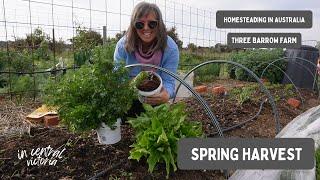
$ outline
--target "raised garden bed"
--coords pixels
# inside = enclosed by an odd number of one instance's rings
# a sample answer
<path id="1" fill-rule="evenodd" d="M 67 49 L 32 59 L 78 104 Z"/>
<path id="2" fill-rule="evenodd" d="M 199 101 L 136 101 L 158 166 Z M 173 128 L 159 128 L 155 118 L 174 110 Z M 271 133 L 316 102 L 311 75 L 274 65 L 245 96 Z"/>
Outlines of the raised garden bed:
<path id="1" fill-rule="evenodd" d="M 1 147 L 0 152 L 0 179 L 7 179 L 11 178 L 20 179 L 43 179 L 47 178 L 52 179 L 87 179 L 96 175 L 96 174 L 104 171 L 104 175 L 100 179 L 112 178 L 133 179 L 164 179 L 166 176 L 166 170 L 164 165 L 158 166 L 152 174 L 148 172 L 148 165 L 144 158 L 139 162 L 128 159 L 131 148 L 129 146 L 135 141 L 132 128 L 128 124 L 122 125 L 122 138 L 120 142 L 114 145 L 99 145 L 95 132 L 90 132 L 84 135 L 74 134 L 61 127 L 53 128 L 32 128 L 29 135 L 10 137 L 2 137 L 0 140 Z M 222 128 L 229 127 L 249 118 L 259 111 L 260 102 L 253 100 L 249 100 L 239 104 L 237 100 L 231 98 L 227 95 L 215 96 L 209 93 L 203 95 L 220 121 Z M 271 138 L 275 136 L 275 123 L 272 114 L 271 105 L 265 104 L 260 116 L 253 121 L 248 123 L 241 127 L 224 133 L 226 137 L 246 137 L 250 138 L 261 137 L 266 137 Z M 61 149 L 65 147 L 66 149 L 62 154 L 62 158 L 58 160 L 55 166 L 27 166 L 26 160 L 27 158 L 19 160 L 17 155 L 19 150 L 26 150 L 29 154 L 32 149 L 47 147 L 49 145 L 54 149 Z M 280 98 L 277 102 L 280 118 L 281 125 L 284 126 L 288 123 L 295 117 L 303 112 L 307 109 L 319 104 L 319 101 L 314 93 L 303 89 L 301 92 L 305 100 L 305 105 L 296 109 L 288 105 L 286 98 Z M 183 100 L 187 105 L 187 109 L 191 118 L 202 122 L 203 128 L 207 136 L 214 136 L 215 130 L 202 108 L 193 98 Z M 211 171 L 187 171 L 179 170 L 170 174 L 170 179 L 224 179 L 224 175 L 219 170 Z M 240 82 L 232 82 L 230 86 L 219 83 L 226 87 L 227 91 L 237 86 L 239 86 Z M 275 88 L 271 92 L 277 94 L 281 97 L 282 92 Z M 247 86 L 246 83 L 241 82 L 242 85 Z"/>

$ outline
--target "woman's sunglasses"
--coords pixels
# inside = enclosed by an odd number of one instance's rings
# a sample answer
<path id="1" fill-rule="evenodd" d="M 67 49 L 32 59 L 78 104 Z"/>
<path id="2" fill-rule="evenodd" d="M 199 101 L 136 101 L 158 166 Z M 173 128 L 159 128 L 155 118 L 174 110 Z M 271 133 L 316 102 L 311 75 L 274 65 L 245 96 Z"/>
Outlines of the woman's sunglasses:
<path id="1" fill-rule="evenodd" d="M 149 28 L 151 29 L 155 29 L 157 27 L 158 23 L 158 21 L 148 21 L 148 23 L 147 23 Z M 138 20 L 135 24 L 135 28 L 139 30 L 143 29 L 145 24 L 145 22 L 139 21 Z"/>

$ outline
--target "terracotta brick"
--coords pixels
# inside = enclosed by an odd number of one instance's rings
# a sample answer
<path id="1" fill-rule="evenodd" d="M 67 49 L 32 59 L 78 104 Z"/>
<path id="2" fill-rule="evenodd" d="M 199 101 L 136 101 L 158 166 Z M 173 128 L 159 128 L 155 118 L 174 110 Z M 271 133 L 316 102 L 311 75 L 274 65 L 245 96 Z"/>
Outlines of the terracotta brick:
<path id="1" fill-rule="evenodd" d="M 37 124 L 42 124 L 44 121 L 44 117 L 40 117 L 34 118 L 26 117 L 26 118 L 30 123 Z"/>
<path id="2" fill-rule="evenodd" d="M 46 127 L 51 126 L 55 126 L 59 124 L 59 117 L 57 116 L 45 116 L 44 119 L 44 124 Z"/>
<path id="3" fill-rule="evenodd" d="M 196 92 L 200 93 L 204 93 L 207 92 L 208 88 L 208 87 L 204 85 L 199 85 L 201 86 L 197 86 L 194 88 Z"/>
<path id="4" fill-rule="evenodd" d="M 216 95 L 221 95 L 225 94 L 226 90 L 223 86 L 219 86 L 212 88 L 212 93 Z"/>
<path id="5" fill-rule="evenodd" d="M 298 100 L 294 98 L 289 98 L 287 101 L 287 103 L 291 106 L 295 108 L 298 108 L 300 106 L 301 102 Z"/>

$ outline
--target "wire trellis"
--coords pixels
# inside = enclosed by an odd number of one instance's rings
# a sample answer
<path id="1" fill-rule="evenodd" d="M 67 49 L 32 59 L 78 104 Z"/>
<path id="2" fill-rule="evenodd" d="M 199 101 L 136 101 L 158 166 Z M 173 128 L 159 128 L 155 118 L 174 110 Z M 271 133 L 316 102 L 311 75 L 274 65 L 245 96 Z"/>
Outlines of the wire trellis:
<path id="1" fill-rule="evenodd" d="M 105 0 L 94 1 L 90 0 L 68 0 L 64 1 L 60 0 L 2 0 L 2 18 L 0 18 L 0 32 L 1 50 L 6 52 L 6 56 L 0 61 L 6 61 L 10 68 L 0 70 L 0 84 L 1 82 L 1 77 L 7 79 L 6 92 L 1 91 L 0 85 L 0 94 L 10 94 L 11 98 L 17 92 L 22 92 L 12 87 L 14 76 L 19 76 L 28 75 L 32 80 L 33 87 L 36 87 L 37 79 L 38 74 L 48 73 L 49 74 L 54 74 L 54 68 L 58 62 L 62 55 L 56 52 L 57 39 L 63 40 L 69 47 L 67 52 L 73 59 L 71 66 L 64 69 L 72 69 L 76 68 L 74 43 L 69 40 L 77 35 L 76 31 L 79 26 L 95 31 L 104 36 L 104 41 L 108 38 L 115 37 L 116 34 L 125 31 L 128 27 L 132 10 L 140 0 L 121 0 L 117 1 Z M 179 38 L 183 43 L 183 48 L 187 47 L 191 43 L 198 47 L 212 47 L 218 44 L 226 44 L 226 33 L 227 31 L 215 28 L 215 12 L 194 7 L 189 6 L 189 5 L 168 0 L 149 0 L 148 2 L 157 4 L 162 11 L 166 26 L 169 29 L 175 27 Z M 31 38 L 30 44 L 20 44 L 15 42 L 25 38 L 27 34 L 32 37 L 36 28 L 40 28 L 52 41 L 51 48 L 52 55 L 51 62 L 46 62 L 46 67 L 42 67 L 37 60 L 35 51 L 40 48 L 40 44 L 36 44 L 34 38 Z M 15 54 L 10 46 L 11 44 L 15 44 L 15 48 L 24 49 L 29 49 L 32 67 L 28 72 L 18 72 L 11 68 L 15 65 L 11 57 Z M 38 89 L 30 89 L 25 91 L 38 92 Z M 197 49 L 196 54 L 202 53 L 203 56 L 204 51 L 198 52 Z M 35 92 L 32 97 L 35 99 L 37 94 Z"/>

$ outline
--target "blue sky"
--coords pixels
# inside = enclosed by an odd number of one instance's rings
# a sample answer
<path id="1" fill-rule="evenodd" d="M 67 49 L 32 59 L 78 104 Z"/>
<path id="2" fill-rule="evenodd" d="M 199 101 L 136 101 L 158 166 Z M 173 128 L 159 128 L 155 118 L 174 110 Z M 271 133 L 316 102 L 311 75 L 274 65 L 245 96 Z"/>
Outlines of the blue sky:
<path id="1" fill-rule="evenodd" d="M 176 26 L 180 37 L 184 42 L 184 46 L 191 42 L 203 46 L 211 46 L 217 43 L 225 43 L 225 37 L 228 32 L 301 32 L 303 40 L 316 40 L 320 41 L 320 0 L 183 0 L 148 0 L 148 2 L 156 3 L 162 11 L 167 27 Z M 0 21 L 0 39 L 5 40 L 5 32 L 7 32 L 9 41 L 17 37 L 23 37 L 33 29 L 39 26 L 43 29 L 52 37 L 52 25 L 55 25 L 55 37 L 66 40 L 74 35 L 74 31 L 72 27 L 76 24 L 87 27 L 102 33 L 102 26 L 107 25 L 108 30 L 107 32 L 108 36 L 113 36 L 121 30 L 126 30 L 132 9 L 141 0 L 32 0 L 30 5 L 31 13 L 31 26 L 30 21 L 29 0 L 2 0 L 0 6 L 1 10 Z M 313 27 L 310 29 L 263 29 L 259 30 L 247 29 L 217 29 L 215 26 L 215 12 L 218 10 L 311 10 L 313 13 Z M 4 14 L 3 2 L 4 1 L 6 17 Z M 72 2 L 75 7 L 72 14 Z M 93 11 L 89 12 L 90 4 Z M 5 25 L 4 21 L 7 21 L 5 30 Z M 50 5 L 53 1 L 54 6 Z"/>

